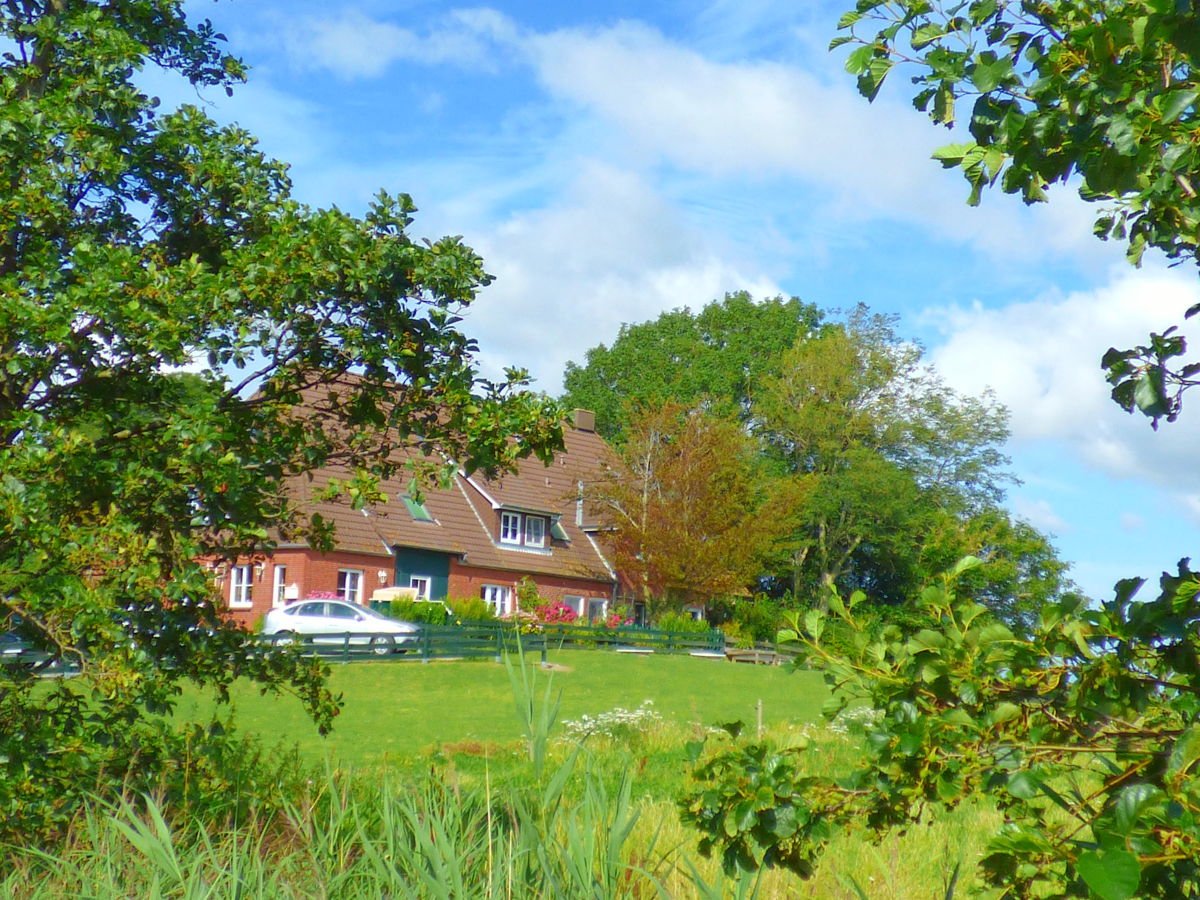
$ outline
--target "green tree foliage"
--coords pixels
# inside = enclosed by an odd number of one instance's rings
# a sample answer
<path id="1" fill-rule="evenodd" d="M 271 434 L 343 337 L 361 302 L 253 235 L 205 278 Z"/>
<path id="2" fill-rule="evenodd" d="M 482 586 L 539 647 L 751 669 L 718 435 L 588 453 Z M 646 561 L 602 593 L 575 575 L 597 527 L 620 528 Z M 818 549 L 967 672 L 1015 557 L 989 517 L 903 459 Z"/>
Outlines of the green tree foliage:
<path id="1" fill-rule="evenodd" d="M 844 779 L 798 778 L 789 755 L 751 746 L 717 754 L 698 770 L 708 789 L 690 800 L 687 811 L 731 868 L 780 863 L 804 872 L 833 829 L 853 819 L 879 829 L 917 821 L 928 806 L 951 807 L 983 792 L 993 797 L 1006 819 L 992 838 L 980 874 L 1006 897 L 1177 898 L 1200 896 L 1200 683 L 1200 576 L 1181 560 L 1177 574 L 1163 574 L 1157 597 L 1139 602 L 1140 578 L 1118 582 L 1113 599 L 1090 608 L 1074 596 L 1044 605 L 1024 635 L 996 622 L 960 588 L 981 566 L 966 558 L 940 586 L 924 591 L 920 602 L 937 620 L 926 628 L 866 635 L 846 654 L 825 649 L 826 619 L 815 612 L 794 628 L 795 637 L 823 660 L 842 697 L 867 702 L 881 715 L 866 739 L 867 762 Z M 960 167 L 972 185 L 972 203 L 995 181 L 1035 202 L 1050 182 L 1078 178 L 1082 197 L 1108 205 L 1095 226 L 1099 236 L 1127 240 L 1132 262 L 1153 246 L 1175 259 L 1196 257 L 1199 215 L 1193 182 L 1197 88 L 1192 67 L 1200 33 L 1192 5 L 1155 0 L 1104 3 L 979 1 L 944 7 L 921 2 L 865 0 L 841 22 L 852 34 L 862 21 L 882 28 L 852 53 L 848 65 L 869 98 L 898 58 L 919 65 L 917 106 L 950 124 L 956 99 L 972 95 L 971 142 L 938 153 L 948 167 Z M 1199 367 L 1167 368 L 1187 347 L 1171 329 L 1132 351 L 1109 350 L 1104 359 L 1116 403 L 1158 419 L 1174 420 Z M 857 631 L 861 594 L 830 604 L 835 614 Z M 746 783 L 768 781 L 750 797 Z"/>
<path id="2" fill-rule="evenodd" d="M 832 832 L 854 822 L 879 830 L 915 824 L 933 808 L 951 808 L 985 791 L 1004 811 L 1005 823 L 992 837 L 981 867 L 982 880 L 1012 897 L 1181 898 L 1200 892 L 1200 771 L 1200 670 L 1194 636 L 1200 624 L 1200 576 L 1181 565 L 1177 575 L 1164 575 L 1157 598 L 1135 601 L 1141 580 L 1121 582 L 1114 599 L 1088 610 L 1077 597 L 1046 604 L 1028 635 L 1018 635 L 957 589 L 981 562 L 969 557 L 919 597 L 931 626 L 906 632 L 894 627 L 872 637 L 861 626 L 862 594 L 831 601 L 833 615 L 861 637 L 849 652 L 830 652 L 825 643 L 827 620 L 813 611 L 784 638 L 798 639 L 826 669 L 840 708 L 854 701 L 878 710 L 878 720 L 868 729 L 864 760 L 851 773 L 797 777 L 799 750 L 781 751 L 763 745 L 726 749 L 707 759 L 697 772 L 706 789 L 687 800 L 686 815 L 703 829 L 707 848 L 720 851 L 730 869 L 777 863 L 805 874 Z"/>
<path id="3" fill-rule="evenodd" d="M 609 540 L 614 565 L 645 605 L 651 618 L 689 602 L 705 603 L 715 596 L 745 593 L 762 569 L 762 562 L 780 529 L 775 520 L 780 504 L 772 499 L 757 469 L 753 444 L 738 423 L 671 402 L 641 409 L 628 421 L 617 464 L 607 469 L 603 478 L 588 486 L 588 498 L 611 529 Z"/>
<path id="4" fill-rule="evenodd" d="M 262 653 L 216 608 L 211 562 L 264 545 L 270 527 L 321 546 L 330 538 L 322 523 L 298 519 L 284 485 L 288 479 L 334 458 L 362 474 L 347 487 L 358 502 L 368 499 L 397 442 L 416 442 L 475 468 L 503 468 L 518 453 L 546 454 L 562 439 L 554 405 L 519 390 L 519 372 L 502 385 L 480 383 L 471 368 L 472 342 L 456 329 L 456 313 L 488 279 L 477 256 L 453 237 L 429 243 L 410 239 L 411 200 L 382 194 L 362 219 L 292 201 L 285 165 L 265 158 L 244 130 L 218 126 L 194 106 L 164 112 L 134 84 L 136 74 L 153 64 L 199 85 L 231 88 L 243 76 L 243 64 L 223 52 L 210 23 L 187 23 L 178 0 L 45 0 L 0 5 L 0 165 L 4 186 L 0 214 L 0 621 L 49 655 L 49 660 L 79 666 L 80 677 L 41 684 L 27 671 L 0 669 L 0 832 L 28 836 L 69 816 L 80 796 L 116 784 L 136 788 L 190 758 L 179 737 L 157 714 L 170 710 L 181 679 L 196 679 L 222 692 L 233 678 L 247 676 L 300 695 L 324 729 L 336 711 L 317 667 L 289 654 Z M 320 402 L 318 419 L 293 414 L 304 390 Z M 199 364 L 205 372 L 188 380 L 171 376 L 171 368 Z"/>
<path id="5" fill-rule="evenodd" d="M 651 322 L 623 325 L 611 348 L 601 345 L 588 351 L 583 366 L 568 362 L 564 377 L 566 405 L 596 411 L 598 430 L 609 439 L 621 439 L 628 405 L 673 400 L 691 408 L 703 403 L 716 414 L 746 418 L 756 382 L 774 370 L 781 352 L 818 329 L 823 316 L 816 308 L 797 299 L 778 297 L 757 302 L 745 291 L 712 302 L 695 314 L 688 309 L 670 310 Z"/>
<path id="6" fill-rule="evenodd" d="M 921 565 L 918 550 L 940 515 L 959 521 L 994 507 L 1003 494 L 1005 457 L 999 448 L 1007 437 L 1007 413 L 989 394 L 981 398 L 961 398 L 921 364 L 921 348 L 898 339 L 888 317 L 875 316 L 860 307 L 842 324 L 830 325 L 818 336 L 799 342 L 780 356 L 779 374 L 764 379 L 753 404 L 757 430 L 767 449 L 794 481 L 805 486 L 793 511 L 795 528 L 790 565 L 793 594 L 814 592 L 823 597 L 834 583 L 873 585 L 876 598 L 898 602 L 932 573 Z"/>
<path id="7" fill-rule="evenodd" d="M 1100 238 L 1126 241 L 1129 259 L 1137 264 L 1149 247 L 1159 249 L 1172 259 L 1195 261 L 1200 247 L 1200 186 L 1195 183 L 1200 154 L 1193 138 L 1199 115 L 1200 80 L 1194 71 L 1200 31 L 1193 6 L 1168 0 L 1120 0 L 1116 2 L 993 0 L 938 5 L 919 0 L 863 0 L 838 23 L 844 32 L 832 45 L 857 44 L 845 63 L 864 95 L 873 100 L 889 71 L 898 64 L 914 65 L 915 106 L 946 126 L 965 119 L 971 139 L 939 150 L 935 155 L 947 168 L 958 168 L 970 185 L 969 203 L 978 204 L 983 190 L 996 185 L 1030 203 L 1046 200 L 1046 187 L 1057 182 L 1076 184 L 1081 198 L 1101 205 L 1094 230 Z M 1200 382 L 1200 362 L 1185 363 L 1186 344 L 1173 326 L 1134 350 L 1109 350 L 1103 359 L 1116 401 L 1127 410 L 1173 421 L 1180 412 L 1184 391 Z M 1199 303 L 1187 311 L 1188 317 L 1200 312 Z"/>

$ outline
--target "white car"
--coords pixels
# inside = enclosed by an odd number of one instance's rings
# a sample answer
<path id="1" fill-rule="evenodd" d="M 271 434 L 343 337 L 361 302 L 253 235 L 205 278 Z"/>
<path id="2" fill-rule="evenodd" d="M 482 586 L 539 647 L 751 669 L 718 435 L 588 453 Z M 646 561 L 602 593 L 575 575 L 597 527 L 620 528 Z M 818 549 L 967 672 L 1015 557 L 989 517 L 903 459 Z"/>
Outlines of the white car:
<path id="1" fill-rule="evenodd" d="M 404 652 L 406 645 L 417 640 L 419 626 L 412 623 L 390 618 L 365 607 L 341 600 L 322 599 L 297 601 L 272 610 L 264 618 L 262 633 L 266 635 L 300 635 L 312 638 L 314 643 L 331 644 L 343 644 L 347 633 L 351 634 L 350 645 L 367 645 L 376 653 Z"/>

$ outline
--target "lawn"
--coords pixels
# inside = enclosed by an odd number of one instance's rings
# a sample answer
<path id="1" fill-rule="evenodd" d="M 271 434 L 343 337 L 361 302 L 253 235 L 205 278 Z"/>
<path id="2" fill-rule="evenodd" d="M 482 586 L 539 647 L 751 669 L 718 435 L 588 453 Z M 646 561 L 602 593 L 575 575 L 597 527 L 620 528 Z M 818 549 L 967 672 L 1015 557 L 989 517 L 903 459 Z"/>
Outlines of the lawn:
<path id="1" fill-rule="evenodd" d="M 234 690 L 233 720 L 240 731 L 256 735 L 267 745 L 296 745 L 303 756 L 313 761 L 329 759 L 356 767 L 412 757 L 444 744 L 513 742 L 521 734 L 506 666 L 484 661 L 442 661 L 425 664 L 409 661 L 334 664 L 329 684 L 346 702 L 330 736 L 320 737 L 295 698 L 259 695 L 249 684 Z M 707 726 L 738 719 L 753 727 L 761 700 L 765 727 L 816 721 L 827 692 L 818 674 L 783 667 L 757 666 L 671 655 L 636 656 L 596 650 L 561 650 L 550 654 L 552 690 L 561 693 L 560 721 L 622 708 L 633 709 L 647 699 L 664 719 Z M 205 717 L 213 706 L 206 696 L 193 692 L 182 699 L 177 715 L 186 719 Z"/>

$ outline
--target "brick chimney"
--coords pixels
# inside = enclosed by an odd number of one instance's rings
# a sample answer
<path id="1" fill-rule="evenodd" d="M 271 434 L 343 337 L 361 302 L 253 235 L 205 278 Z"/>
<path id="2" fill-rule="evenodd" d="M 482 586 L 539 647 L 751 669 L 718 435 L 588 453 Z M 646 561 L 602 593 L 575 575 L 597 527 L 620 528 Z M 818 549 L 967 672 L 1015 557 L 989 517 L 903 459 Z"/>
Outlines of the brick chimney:
<path id="1" fill-rule="evenodd" d="M 575 409 L 572 414 L 572 421 L 573 427 L 577 430 L 591 432 L 595 432 L 595 414 L 593 411 L 581 409 Z"/>

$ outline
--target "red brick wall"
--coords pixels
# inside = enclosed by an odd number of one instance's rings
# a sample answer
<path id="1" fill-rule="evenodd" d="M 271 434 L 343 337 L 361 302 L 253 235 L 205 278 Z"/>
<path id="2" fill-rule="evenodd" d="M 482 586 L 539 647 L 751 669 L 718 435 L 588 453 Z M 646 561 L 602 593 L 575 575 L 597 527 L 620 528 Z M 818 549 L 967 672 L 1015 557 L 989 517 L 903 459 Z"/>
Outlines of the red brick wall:
<path id="1" fill-rule="evenodd" d="M 301 599 L 315 592 L 336 592 L 339 569 L 357 569 L 363 572 L 361 601 L 365 603 L 377 588 L 391 586 L 394 575 L 394 564 L 391 556 L 335 551 L 323 555 L 301 548 L 277 550 L 273 555 L 238 559 L 239 564 L 261 565 L 261 569 L 252 569 L 251 608 L 229 609 L 231 619 L 250 628 L 273 606 L 274 566 L 286 565 L 285 585 L 295 585 L 295 599 Z M 228 607 L 232 583 L 229 567 L 225 566 L 218 578 L 218 586 Z"/>
<path id="2" fill-rule="evenodd" d="M 515 585 L 525 575 L 509 570 L 493 569 L 465 566 L 452 559 L 449 574 L 449 594 L 454 597 L 479 597 L 484 584 L 506 586 L 512 589 L 515 603 Z M 548 603 L 559 600 L 565 595 L 581 595 L 585 597 L 612 598 L 613 585 L 609 582 L 530 573 L 529 577 L 536 583 L 541 600 Z"/>

